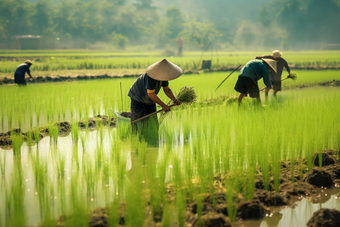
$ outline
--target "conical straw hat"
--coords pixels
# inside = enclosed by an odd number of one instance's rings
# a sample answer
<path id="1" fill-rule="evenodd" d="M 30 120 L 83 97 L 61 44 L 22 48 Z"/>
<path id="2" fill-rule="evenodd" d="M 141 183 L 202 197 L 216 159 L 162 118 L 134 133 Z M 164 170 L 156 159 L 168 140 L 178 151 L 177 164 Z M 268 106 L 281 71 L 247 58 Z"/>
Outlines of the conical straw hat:
<path id="1" fill-rule="evenodd" d="M 281 52 L 278 50 L 274 50 L 272 54 L 273 58 L 275 58 L 276 59 L 281 57 L 282 56 L 282 52 Z"/>
<path id="2" fill-rule="evenodd" d="M 33 64 L 30 60 L 26 60 L 25 63 L 28 64 L 32 65 Z"/>
<path id="3" fill-rule="evenodd" d="M 165 59 L 162 60 L 151 65 L 146 69 L 146 72 L 150 78 L 160 81 L 166 81 L 173 80 L 177 78 L 182 75 L 183 72 L 181 68 L 178 66 L 170 62 Z"/>
<path id="4" fill-rule="evenodd" d="M 269 65 L 274 72 L 277 73 L 277 61 L 271 59 L 267 59 L 263 58 L 261 59 L 268 65 Z"/>

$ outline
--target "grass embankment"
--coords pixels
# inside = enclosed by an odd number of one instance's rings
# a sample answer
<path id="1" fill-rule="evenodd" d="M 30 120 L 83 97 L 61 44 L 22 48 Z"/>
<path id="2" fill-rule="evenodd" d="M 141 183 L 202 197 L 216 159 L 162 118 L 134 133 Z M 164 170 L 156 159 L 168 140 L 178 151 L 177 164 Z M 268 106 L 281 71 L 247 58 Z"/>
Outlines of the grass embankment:
<path id="1" fill-rule="evenodd" d="M 240 64 L 243 65 L 253 58 L 257 55 L 270 54 L 265 52 L 235 52 L 205 53 L 202 58 L 202 52 L 187 52 L 183 57 L 173 56 L 165 56 L 161 53 L 153 52 L 142 52 L 138 53 L 124 52 L 109 52 L 87 51 L 60 51 L 56 52 L 48 51 L 38 51 L 36 52 L 28 51 L 18 52 L 14 51 L 1 53 L 2 63 L 0 67 L 0 76 L 13 77 L 14 71 L 18 64 L 27 59 L 33 60 L 35 64 L 31 67 L 33 76 L 70 76 L 98 74 L 106 74 L 111 75 L 124 74 L 137 74 L 141 73 L 151 64 L 158 61 L 163 58 L 167 58 L 174 63 L 179 65 L 184 70 L 196 70 L 200 69 L 202 60 L 212 60 L 212 69 L 216 69 L 226 67 L 234 67 Z M 340 66 L 340 51 L 311 51 L 309 52 L 285 52 L 283 56 L 292 67 L 307 68 L 305 67 L 324 68 L 330 67 L 332 68 Z"/>
<path id="2" fill-rule="evenodd" d="M 65 226 L 73 226 L 80 222 L 88 223 L 89 210 L 101 206 L 108 206 L 114 200 L 114 205 L 110 210 L 110 222 L 114 227 L 120 220 L 118 204 L 123 200 L 126 205 L 125 223 L 130 226 L 136 226 L 145 221 L 144 208 L 150 204 L 152 216 L 161 216 L 164 225 L 176 219 L 183 224 L 186 206 L 185 198 L 188 194 L 191 201 L 195 198 L 197 202 L 197 212 L 200 217 L 202 205 L 199 194 L 207 192 L 214 194 L 213 179 L 217 172 L 241 173 L 245 171 L 247 178 L 240 175 L 228 179 L 226 195 L 230 219 L 234 218 L 237 204 L 234 200 L 233 190 L 243 192 L 247 200 L 251 200 L 254 187 L 254 179 L 257 165 L 261 167 L 265 188 L 269 187 L 270 170 L 267 163 L 272 162 L 275 190 L 278 186 L 281 160 L 292 160 L 305 158 L 310 169 L 312 154 L 325 148 L 338 148 L 340 135 L 338 118 L 340 93 L 336 88 L 314 88 L 310 90 L 297 90 L 280 92 L 277 100 L 271 98 L 264 103 L 265 107 L 254 107 L 250 99 L 245 101 L 240 109 L 235 102 L 224 105 L 199 105 L 174 112 L 162 122 L 160 130 L 161 143 L 159 147 L 151 147 L 144 141 L 127 135 L 118 135 L 115 129 L 105 130 L 101 127 L 95 132 L 73 130 L 79 134 L 79 139 L 64 140 L 60 138 L 50 143 L 42 141 L 30 147 L 20 146 L 21 140 L 15 140 L 15 152 L 2 150 L 0 157 L 1 172 L 0 185 L 0 200 L 2 225 L 6 226 L 43 224 L 48 227 L 60 215 L 72 215 L 74 219 L 66 219 Z M 5 87 L 1 90 L 2 115 L 2 130 L 9 120 L 11 127 L 32 127 L 38 116 L 40 122 L 56 122 L 62 119 L 77 119 L 89 117 L 93 113 L 109 113 L 109 107 L 120 110 L 120 100 L 119 79 L 79 83 L 34 85 L 23 88 Z M 194 86 L 199 101 L 216 98 L 222 95 L 235 95 L 233 88 L 237 76 L 229 78 L 215 94 L 214 89 L 226 75 L 217 73 L 182 77 L 170 83 L 170 87 L 176 92 L 185 85 Z M 308 71 L 300 71 L 298 82 L 318 80 L 320 75 L 311 76 Z M 166 191 L 170 181 L 177 195 L 175 202 L 169 203 Z M 122 79 L 123 93 L 125 95 L 135 79 Z M 333 72 L 324 72 L 323 79 L 334 77 Z M 124 110 L 129 110 L 129 100 L 124 96 Z M 192 182 L 197 182 L 201 187 L 193 187 Z M 161 99 L 167 100 L 161 91 Z M 186 189 L 180 190 L 182 185 L 187 185 Z"/>

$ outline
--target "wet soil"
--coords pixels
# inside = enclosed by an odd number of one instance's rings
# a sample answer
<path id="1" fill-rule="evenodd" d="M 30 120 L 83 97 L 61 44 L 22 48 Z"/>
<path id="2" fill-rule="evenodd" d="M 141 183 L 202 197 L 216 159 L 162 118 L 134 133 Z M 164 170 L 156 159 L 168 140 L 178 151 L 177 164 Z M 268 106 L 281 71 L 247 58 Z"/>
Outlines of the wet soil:
<path id="1" fill-rule="evenodd" d="M 330 195 L 322 197 L 320 195 L 325 188 L 336 188 L 340 187 L 340 171 L 339 150 L 324 150 L 321 155 L 324 158 L 321 163 L 323 167 L 319 167 L 320 160 L 315 161 L 319 154 L 315 154 L 312 168 L 308 169 L 306 160 L 283 161 L 281 165 L 280 185 L 277 193 L 275 190 L 273 176 L 270 171 L 269 190 L 264 189 L 265 185 L 262 172 L 259 167 L 255 180 L 255 189 L 253 195 L 253 199 L 249 201 L 245 199 L 245 192 L 241 190 L 237 194 L 233 189 L 233 206 L 236 210 L 228 209 L 227 197 L 228 185 L 225 184 L 232 175 L 225 172 L 217 174 L 214 179 L 214 194 L 207 186 L 207 192 L 196 195 L 191 200 L 188 195 L 187 200 L 185 218 L 185 226 L 232 226 L 229 211 L 234 212 L 236 221 L 260 220 L 278 210 L 287 207 L 292 207 L 296 206 L 295 202 L 307 197 L 314 203 L 323 203 L 330 199 Z M 322 209 L 315 213 L 308 223 L 308 227 L 321 226 L 340 226 L 339 219 L 340 215 L 340 211 L 327 209 Z M 90 227 L 108 226 L 109 213 L 108 208 L 99 208 L 91 212 L 89 222 Z M 145 210 L 145 221 L 144 226 L 161 226 L 163 211 L 153 214 L 151 206 L 148 205 Z M 171 204 L 176 201 L 176 190 L 186 190 L 184 185 L 179 188 L 170 183 L 167 186 L 168 201 Z M 120 226 L 124 226 L 125 208 L 125 202 L 120 205 L 119 220 Z M 58 221 L 58 226 L 64 226 L 63 216 Z M 197 180 L 193 187 L 199 188 L 201 185 Z M 198 197 L 201 202 L 199 207 L 197 203 Z M 331 164 L 328 160 L 333 160 Z M 291 181 L 293 176 L 294 182 Z M 335 192 L 339 193 L 340 189 Z"/>
<path id="2" fill-rule="evenodd" d="M 314 213 L 311 219 L 308 221 L 307 226 L 310 227 L 321 227 L 319 226 L 326 227 L 339 227 L 340 225 L 340 211 L 333 209 L 331 209 L 323 208 Z"/>

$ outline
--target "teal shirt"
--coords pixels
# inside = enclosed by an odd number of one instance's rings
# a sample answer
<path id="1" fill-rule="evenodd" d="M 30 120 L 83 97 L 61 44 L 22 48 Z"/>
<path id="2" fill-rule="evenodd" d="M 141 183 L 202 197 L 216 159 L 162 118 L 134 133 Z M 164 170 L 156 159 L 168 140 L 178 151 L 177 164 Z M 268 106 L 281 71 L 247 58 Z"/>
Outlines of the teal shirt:
<path id="1" fill-rule="evenodd" d="M 255 59 L 248 62 L 241 70 L 239 76 L 242 76 L 247 77 L 252 79 L 255 83 L 262 78 L 265 85 L 269 88 L 271 88 L 271 83 L 269 79 L 269 70 L 267 64 L 262 61 L 264 60 L 259 60 Z"/>

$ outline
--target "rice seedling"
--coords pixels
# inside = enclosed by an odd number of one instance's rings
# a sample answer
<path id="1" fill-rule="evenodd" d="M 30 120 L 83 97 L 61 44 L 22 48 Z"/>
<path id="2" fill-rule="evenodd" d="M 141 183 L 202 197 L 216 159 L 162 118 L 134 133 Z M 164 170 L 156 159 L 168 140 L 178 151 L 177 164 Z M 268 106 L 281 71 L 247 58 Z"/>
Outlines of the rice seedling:
<path id="1" fill-rule="evenodd" d="M 71 130 L 72 140 L 74 143 L 78 143 L 79 137 L 79 127 L 78 122 L 74 122 L 71 127 Z"/>
<path id="2" fill-rule="evenodd" d="M 178 226 L 180 227 L 184 227 L 185 214 L 186 206 L 186 198 L 185 193 L 184 193 L 180 190 L 176 190 L 176 204 L 177 212 Z"/>
<path id="3" fill-rule="evenodd" d="M 13 152 L 19 154 L 20 156 L 21 151 L 21 147 L 23 142 L 23 138 L 21 134 L 22 133 L 18 133 L 13 131 L 11 132 L 11 136 L 13 147 Z"/>

